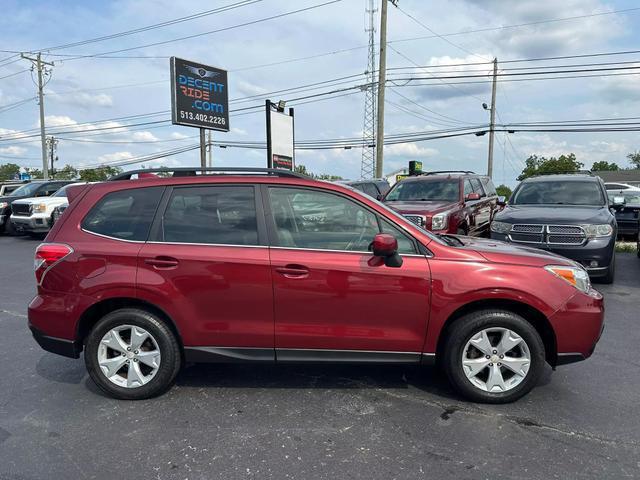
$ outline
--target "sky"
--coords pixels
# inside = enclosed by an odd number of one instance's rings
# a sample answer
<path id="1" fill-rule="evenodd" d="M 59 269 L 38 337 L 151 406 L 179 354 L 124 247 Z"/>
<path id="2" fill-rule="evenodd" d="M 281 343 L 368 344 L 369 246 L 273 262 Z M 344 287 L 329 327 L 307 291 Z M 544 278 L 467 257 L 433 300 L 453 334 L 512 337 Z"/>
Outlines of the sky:
<path id="1" fill-rule="evenodd" d="M 264 0 L 160 28 L 82 45 L 51 48 L 144 27 L 238 2 L 234 0 L 189 3 L 165 0 L 65 1 L 3 0 L 0 21 L 0 161 L 33 167 L 41 166 L 39 137 L 20 137 L 40 127 L 31 64 L 14 53 L 43 51 L 43 58 L 54 63 L 45 90 L 46 128 L 67 131 L 59 135 L 57 168 L 67 164 L 85 166 L 114 162 L 197 144 L 198 129 L 168 123 L 170 105 L 169 56 L 176 56 L 229 70 L 230 109 L 263 105 L 265 98 L 277 101 L 363 84 L 367 65 L 366 0 L 341 0 L 318 7 L 329 0 Z M 489 115 L 481 103 L 491 104 L 490 61 L 496 57 L 502 74 L 506 68 L 611 62 L 640 62 L 640 54 L 500 64 L 508 60 L 640 50 L 640 9 L 637 2 L 617 0 L 399 0 L 399 9 L 389 3 L 387 65 L 392 77 L 477 74 L 482 82 L 460 85 L 461 79 L 415 82 L 393 81 L 386 90 L 385 135 L 434 131 L 488 123 Z M 496 104 L 498 124 L 634 117 L 640 103 L 640 84 L 634 70 L 615 71 L 626 75 L 498 82 Z M 553 156 L 574 152 L 587 169 L 596 161 L 606 160 L 627 167 L 626 155 L 639 148 L 636 131 L 594 133 L 496 132 L 493 181 L 513 185 L 529 154 Z M 405 167 L 409 160 L 421 160 L 425 169 L 462 169 L 486 173 L 488 136 L 469 135 L 385 146 L 384 173 Z M 296 141 L 362 137 L 364 93 L 356 88 L 347 95 L 318 97 L 295 106 Z M 362 149 L 297 150 L 295 161 L 315 173 L 329 173 L 352 179 L 360 177 Z M 232 113 L 229 132 L 213 132 L 214 141 L 265 142 L 265 110 L 257 109 Z M 214 166 L 266 166 L 265 149 L 213 148 Z M 143 165 L 199 165 L 197 149 Z M 304 92 L 265 94 L 329 80 L 335 81 Z M 234 28 L 230 27 L 276 16 L 276 18 Z M 158 112 L 155 116 L 119 119 Z M 120 127 L 112 130 L 93 130 L 98 127 Z M 85 57 L 97 54 L 110 58 Z"/>

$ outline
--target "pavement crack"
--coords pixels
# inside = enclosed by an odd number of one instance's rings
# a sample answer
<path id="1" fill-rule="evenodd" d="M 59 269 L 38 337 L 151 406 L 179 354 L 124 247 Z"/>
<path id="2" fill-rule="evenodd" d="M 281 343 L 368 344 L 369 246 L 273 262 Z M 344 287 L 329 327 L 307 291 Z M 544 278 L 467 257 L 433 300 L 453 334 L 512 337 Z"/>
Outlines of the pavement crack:
<path id="1" fill-rule="evenodd" d="M 11 311 L 2 309 L 0 309 L 0 314 L 5 314 L 13 316 L 20 318 L 27 318 L 27 315 L 16 312 Z"/>

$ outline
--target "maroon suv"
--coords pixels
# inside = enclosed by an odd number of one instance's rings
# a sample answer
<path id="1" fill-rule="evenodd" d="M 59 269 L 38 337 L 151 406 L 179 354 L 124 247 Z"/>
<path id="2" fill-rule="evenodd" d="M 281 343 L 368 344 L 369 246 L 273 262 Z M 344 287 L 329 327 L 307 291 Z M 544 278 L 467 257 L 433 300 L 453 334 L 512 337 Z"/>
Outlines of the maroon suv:
<path id="1" fill-rule="evenodd" d="M 498 197 L 494 186 L 490 178 L 465 171 L 461 172 L 435 172 L 407 178 L 395 184 L 385 197 L 384 202 L 390 207 L 403 215 L 418 226 L 439 233 L 479 236 L 489 236 L 489 228 L 494 213 L 498 207 Z"/>
<path id="2" fill-rule="evenodd" d="M 417 226 L 370 197 L 351 188 L 278 170 L 226 171 L 207 169 L 216 174 L 197 174 L 192 170 L 174 170 L 174 176 L 130 179 L 133 172 L 104 183 L 69 187 L 69 206 L 34 254 L 37 292 L 28 309 L 29 324 L 35 338 L 44 349 L 77 359 L 82 351 L 89 375 L 100 388 L 117 398 L 144 399 L 169 389 L 184 362 L 318 362 L 432 364 L 438 359 L 456 390 L 473 401 L 504 402 L 515 400 L 534 387 L 546 363 L 555 366 L 586 359 L 593 352 L 603 327 L 603 298 L 591 286 L 586 271 L 575 262 L 535 249 L 471 237 L 437 236 Z"/>

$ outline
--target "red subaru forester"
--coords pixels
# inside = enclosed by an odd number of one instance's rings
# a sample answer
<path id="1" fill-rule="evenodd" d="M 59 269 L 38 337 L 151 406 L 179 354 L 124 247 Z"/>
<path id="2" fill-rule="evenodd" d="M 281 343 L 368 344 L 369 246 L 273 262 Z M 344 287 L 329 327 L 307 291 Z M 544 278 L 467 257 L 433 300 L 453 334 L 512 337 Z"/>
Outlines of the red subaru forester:
<path id="1" fill-rule="evenodd" d="M 590 357 L 603 328 L 603 298 L 590 284 L 586 271 L 573 261 L 538 250 L 493 241 L 428 233 L 375 200 L 346 186 L 311 179 L 285 171 L 262 169 L 175 169 L 155 178 L 133 171 L 107 182 L 69 188 L 69 206 L 34 255 L 38 293 L 29 305 L 29 325 L 36 340 L 46 350 L 77 359 L 82 351 L 89 374 L 98 386 L 116 398 L 143 399 L 167 391 L 185 362 L 318 362 L 432 364 L 438 359 L 455 389 L 470 400 L 497 403 L 512 401 L 526 394 L 536 383 L 546 361 L 553 367 Z"/>

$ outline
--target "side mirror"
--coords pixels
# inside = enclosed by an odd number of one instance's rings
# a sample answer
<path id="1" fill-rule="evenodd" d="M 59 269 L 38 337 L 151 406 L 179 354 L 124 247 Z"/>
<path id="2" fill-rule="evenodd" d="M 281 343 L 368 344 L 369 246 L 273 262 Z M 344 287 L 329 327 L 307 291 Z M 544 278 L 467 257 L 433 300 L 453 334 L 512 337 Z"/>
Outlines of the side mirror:
<path id="1" fill-rule="evenodd" d="M 404 262 L 397 252 L 398 248 L 398 244 L 396 238 L 390 234 L 380 233 L 375 235 L 374 239 L 370 246 L 370 250 L 372 250 L 374 256 L 383 258 L 386 266 L 391 267 L 400 267 Z"/>
<path id="2" fill-rule="evenodd" d="M 481 197 L 479 193 L 475 192 L 471 192 L 473 193 L 468 193 L 465 197 L 465 201 L 473 201 L 480 200 Z"/>
<path id="3" fill-rule="evenodd" d="M 613 198 L 612 205 L 615 207 L 619 207 L 624 205 L 626 202 L 626 200 L 624 196 L 616 196 L 614 197 Z"/>
<path id="4" fill-rule="evenodd" d="M 498 196 L 497 201 L 497 205 L 502 207 L 506 206 L 506 197 L 504 196 Z"/>

